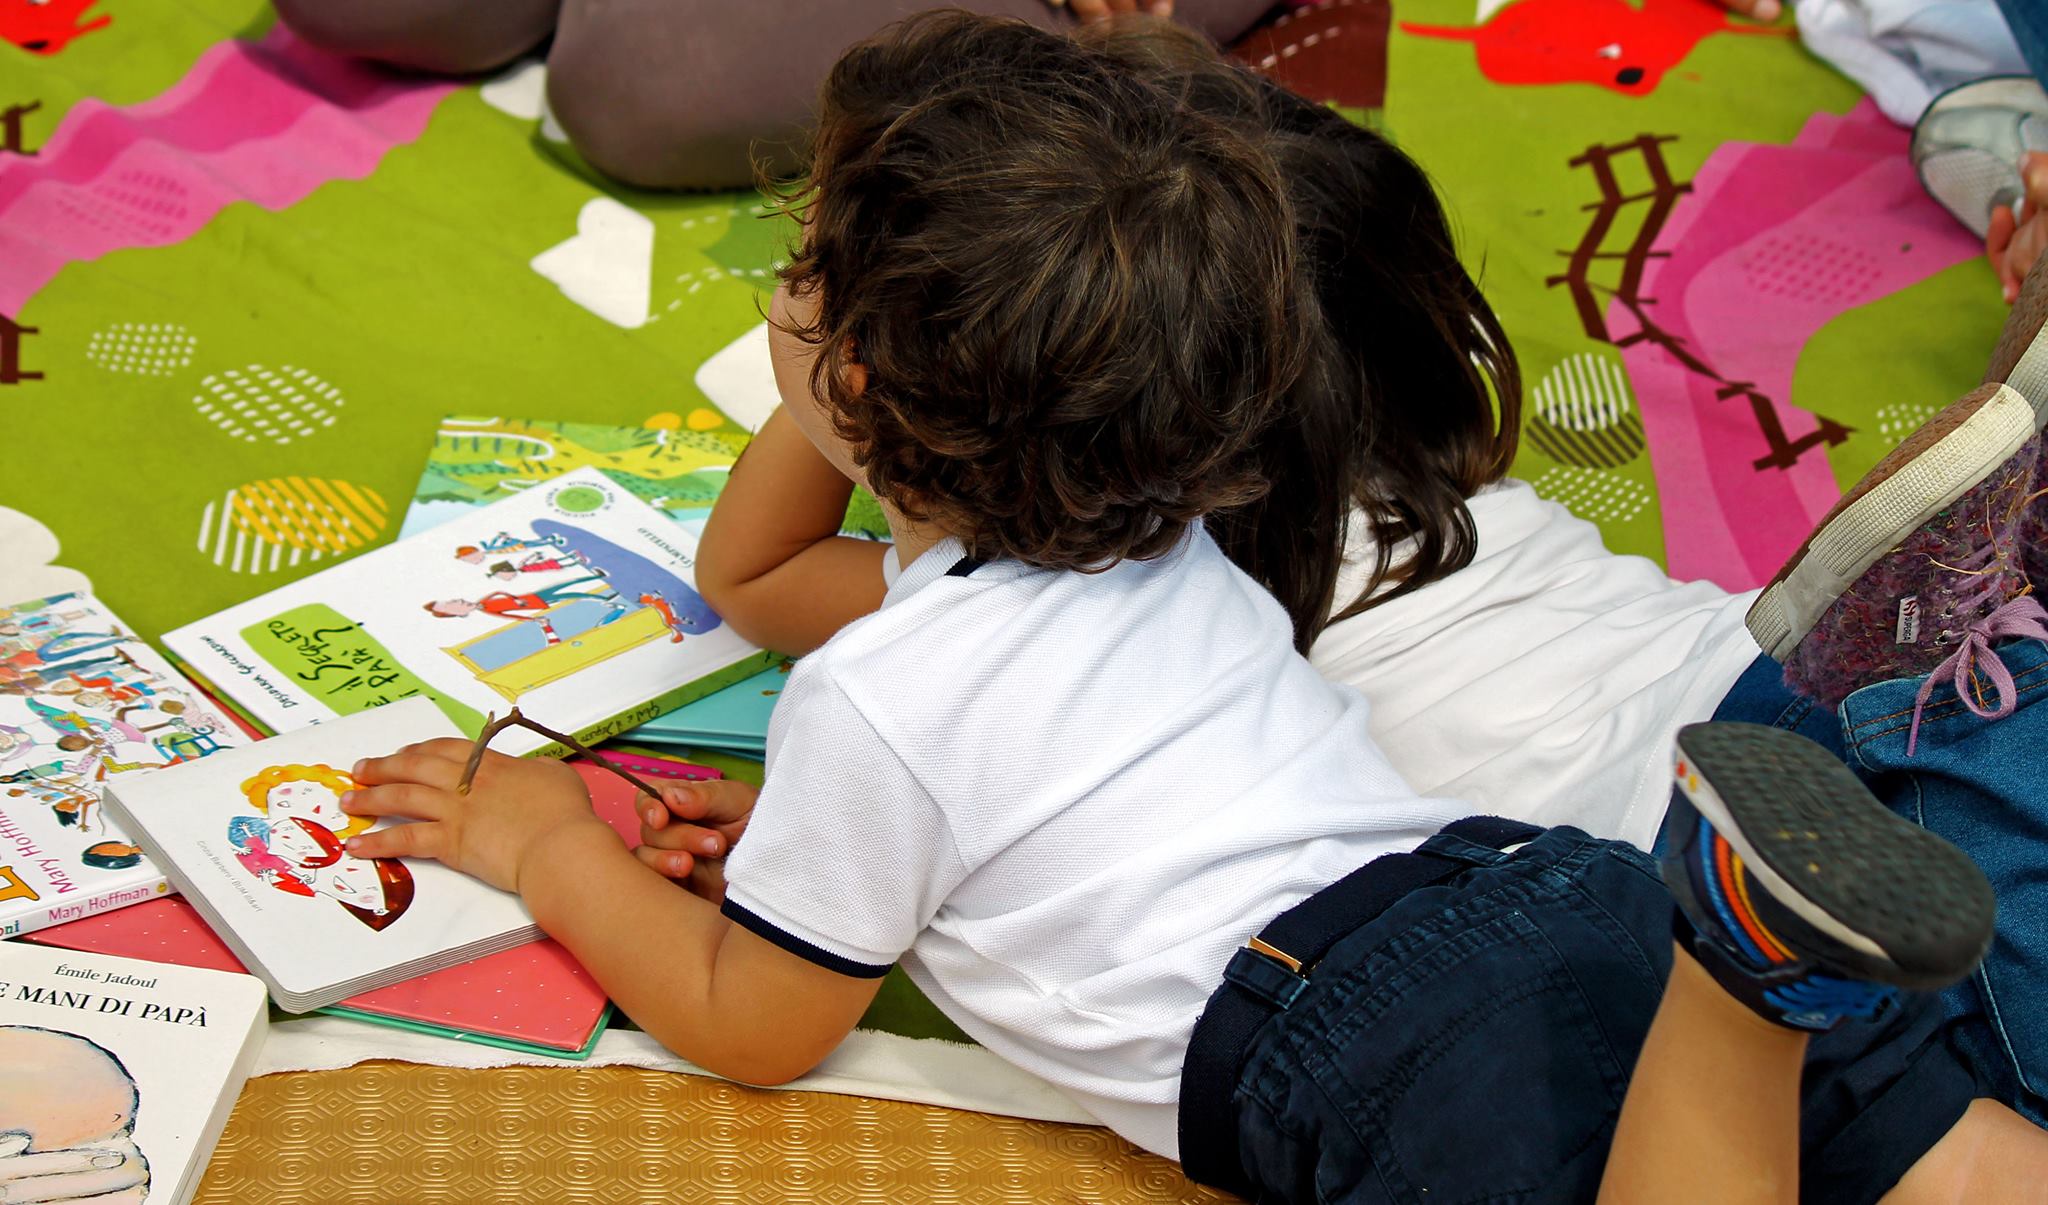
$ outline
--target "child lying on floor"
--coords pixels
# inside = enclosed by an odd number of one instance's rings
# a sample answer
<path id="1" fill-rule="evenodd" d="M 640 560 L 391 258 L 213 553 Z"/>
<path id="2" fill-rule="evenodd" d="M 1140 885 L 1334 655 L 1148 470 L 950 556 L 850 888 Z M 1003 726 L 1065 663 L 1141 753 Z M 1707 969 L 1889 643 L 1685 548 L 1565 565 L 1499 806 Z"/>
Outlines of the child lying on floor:
<path id="1" fill-rule="evenodd" d="M 1253 501 L 1267 485 L 1259 444 L 1303 370 L 1321 316 L 1295 243 L 1287 183 L 1259 139 L 1078 44 L 1015 26 L 944 14 L 911 22 L 848 54 L 828 82 L 802 242 L 775 310 L 786 417 L 815 451 L 781 483 L 792 515 L 827 467 L 870 483 L 888 510 L 903 568 L 879 613 L 847 626 L 796 671 L 778 709 L 764 788 L 678 793 L 674 811 L 722 827 L 734 850 L 711 902 L 678 890 L 617 845 L 563 767 L 489 757 L 470 796 L 452 794 L 467 746 L 437 741 L 363 764 L 350 812 L 425 820 L 354 839 L 358 856 L 429 855 L 515 891 L 643 1027 L 700 1066 L 753 1082 L 782 1082 L 810 1068 L 848 1032 L 899 957 L 939 1005 L 988 1047 L 1062 1086 L 1133 1141 L 1284 1199 L 1375 1199 L 1393 1179 L 1457 1198 L 1544 1190 L 1580 1196 L 1597 1184 L 1623 1093 L 1672 963 L 1670 900 L 1642 853 L 1571 831 L 1457 822 L 1467 808 L 1414 796 L 1368 740 L 1363 699 L 1323 680 L 1296 652 L 1288 613 L 1222 554 L 1201 520 Z M 1932 908 L 1942 933 L 1918 949 L 1895 940 L 1891 917 L 1838 904 L 1856 959 L 1780 916 L 1815 912 L 1810 883 L 1732 812 L 1708 820 L 1750 865 L 1709 880 L 1756 910 L 1703 913 L 1691 948 L 1774 1018 L 1813 1028 L 1870 1013 L 1813 1041 L 1803 1142 L 1808 1178 L 1873 1199 L 1917 1164 L 1963 1174 L 2003 1114 L 1971 1108 L 1975 1080 L 1939 1037 L 1940 1007 L 1925 997 L 1889 1005 L 1854 980 L 1933 985 L 1968 968 L 1977 914 Z M 762 503 L 766 436 L 736 470 L 720 513 Z M 1774 927 L 1776 960 L 1707 954 L 1757 922 Z M 802 542 L 771 506 L 754 515 L 755 538 L 802 560 Z M 2043 1152 L 2010 1144 L 1993 1172 L 2038 1174 Z M 1317 1070 L 1340 1062 L 1355 1094 L 1331 1100 Z M 1242 994 L 1287 1005 L 1277 1016 L 1245 1011 Z"/>
<path id="2" fill-rule="evenodd" d="M 1852 591 L 1800 619 L 1822 630 L 1795 641 L 1781 601 L 1670 581 L 1651 561 L 1609 553 L 1595 528 L 1502 476 L 1514 453 L 1520 410 L 1516 364 L 1506 337 L 1461 265 L 1426 177 L 1393 146 L 1322 107 L 1248 77 L 1195 40 L 1156 23 L 1087 31 L 1082 39 L 1215 119 L 1245 122 L 1289 178 L 1301 257 L 1310 267 L 1322 318 L 1307 371 L 1260 442 L 1269 490 L 1255 502 L 1204 522 L 1222 549 L 1288 609 L 1297 643 L 1325 676 L 1367 695 L 1371 733 L 1398 773 L 1423 795 L 1460 797 L 1475 811 L 1652 846 L 1670 802 L 1663 764 L 1677 729 L 1710 716 L 1794 727 L 1847 761 L 1900 813 L 1961 846 L 1994 878 L 2002 937 L 1972 983 L 1949 992 L 1950 1040 L 1977 1052 L 1987 1091 L 2042 1122 L 2048 1067 L 2048 880 L 2038 875 L 2046 800 L 2028 795 L 2025 751 L 2041 742 L 2048 645 L 2010 638 L 2042 630 L 2026 585 L 2048 575 L 2041 534 L 2048 517 L 2034 460 L 2006 455 L 2030 435 L 2048 392 L 2048 347 L 2029 357 L 2048 307 L 2048 270 L 2031 277 L 1979 393 L 1925 430 L 1978 445 L 1949 465 L 1939 499 L 1954 499 L 1987 479 L 1999 505 L 1911 553 L 1927 588 L 1911 597 L 1929 621 L 1907 645 L 1893 642 L 1893 600 Z M 850 486 L 781 415 L 764 428 L 711 527 L 697 571 L 732 623 L 778 648 L 806 652 L 883 602 L 885 549 L 834 535 Z M 643 832 L 642 858 L 677 878 L 725 852 L 721 834 L 657 817 Z M 1865 528 L 1861 501 L 1835 533 L 1856 532 L 1857 565 L 1873 565 L 1914 523 Z M 1837 654 L 1875 627 L 1887 631 L 1883 656 L 1843 667 Z M 789 537 L 763 541 L 753 516 L 767 511 Z M 1791 671 L 1758 652 L 1759 638 L 1795 663 Z M 1986 409 L 2002 382 L 2019 394 Z M 1954 689 L 1982 668 L 1981 689 Z"/>

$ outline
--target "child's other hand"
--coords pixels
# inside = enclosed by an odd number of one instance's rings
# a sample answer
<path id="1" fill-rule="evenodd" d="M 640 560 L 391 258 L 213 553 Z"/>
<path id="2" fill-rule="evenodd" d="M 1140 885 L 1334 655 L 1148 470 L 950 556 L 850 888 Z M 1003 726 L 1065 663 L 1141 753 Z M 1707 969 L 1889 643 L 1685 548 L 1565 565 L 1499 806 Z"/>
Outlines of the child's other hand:
<path id="1" fill-rule="evenodd" d="M 2022 165 L 2026 194 L 2026 222 L 2018 222 L 2011 207 L 2001 206 L 1994 209 L 1986 242 L 1987 255 L 1999 277 L 2005 300 L 2009 303 L 2014 301 L 2027 275 L 2048 248 L 2048 154 L 2037 153 L 2028 154 Z"/>
<path id="2" fill-rule="evenodd" d="M 715 903 L 722 901 L 724 890 L 722 860 L 743 834 L 759 792 L 751 784 L 722 780 L 661 784 L 658 801 L 644 794 L 635 799 L 641 820 L 641 844 L 634 852 L 643 862 L 665 876 L 682 882 L 697 894 Z"/>
<path id="3" fill-rule="evenodd" d="M 517 758 L 487 751 L 467 796 L 454 793 L 473 744 L 453 737 L 408 746 L 389 756 L 359 761 L 351 772 L 359 787 L 342 798 L 342 809 L 351 815 L 412 817 L 419 821 L 363 833 L 347 842 L 347 852 L 359 858 L 422 857 L 435 859 L 502 889 L 517 892 L 520 866 L 571 825 L 604 825 L 592 812 L 584 783 L 574 770 L 554 760 Z"/>
<path id="4" fill-rule="evenodd" d="M 1055 7 L 1069 7 L 1077 19 L 1086 22 L 1109 19 L 1119 14 L 1141 12 L 1160 17 L 1169 17 L 1173 10 L 1172 0 L 1048 0 Z"/>

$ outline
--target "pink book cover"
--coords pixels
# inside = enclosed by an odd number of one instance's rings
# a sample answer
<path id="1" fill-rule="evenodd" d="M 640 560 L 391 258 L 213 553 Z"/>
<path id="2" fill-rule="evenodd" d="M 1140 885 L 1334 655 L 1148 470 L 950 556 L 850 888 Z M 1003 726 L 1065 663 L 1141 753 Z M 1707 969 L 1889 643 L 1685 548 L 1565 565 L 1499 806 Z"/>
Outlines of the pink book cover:
<path id="1" fill-rule="evenodd" d="M 438 1027 L 554 1051 L 580 1052 L 589 1044 L 606 1014 L 607 996 L 574 958 L 553 939 L 542 940 L 347 999 L 339 1007 L 396 1021 Z M 131 906 L 37 932 L 19 939 L 58 947 L 238 973 L 245 968 L 184 899 L 172 897 Z M 631 847 L 638 844 L 639 822 L 633 811 L 634 790 L 618 778 L 580 760 L 571 763 L 585 779 L 596 810 Z"/>

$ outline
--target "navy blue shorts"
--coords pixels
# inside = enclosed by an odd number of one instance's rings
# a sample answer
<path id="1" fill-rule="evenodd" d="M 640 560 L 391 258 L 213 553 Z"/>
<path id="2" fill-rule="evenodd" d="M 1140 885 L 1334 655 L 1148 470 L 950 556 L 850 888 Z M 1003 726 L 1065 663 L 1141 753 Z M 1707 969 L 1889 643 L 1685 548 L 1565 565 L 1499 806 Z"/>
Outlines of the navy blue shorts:
<path id="1" fill-rule="evenodd" d="M 1406 860 L 1444 864 L 1432 885 L 1415 887 L 1363 912 L 1376 917 L 1339 934 L 1302 981 L 1259 954 L 1241 953 L 1198 1027 L 1183 1085 L 1182 1153 L 1190 1174 L 1260 1200 L 1308 1203 L 1582 1201 L 1594 1198 L 1630 1075 L 1661 995 L 1672 957 L 1672 903 L 1650 856 L 1569 828 L 1549 830 L 1507 855 L 1472 838 L 1472 822 L 1459 822 Z M 1958 1120 L 1980 1089 L 1937 1000 L 1907 999 L 1875 1023 L 1847 1025 L 1813 1039 L 1803 1084 L 1801 1194 L 1808 1201 L 1875 1201 Z M 1235 1035 L 1218 1036 L 1225 1014 L 1240 1018 Z M 1243 1021 L 1251 998 L 1260 997 L 1255 1023 Z M 1386 858 L 1350 877 L 1369 881 Z M 1293 910 L 1308 911 L 1334 887 Z"/>

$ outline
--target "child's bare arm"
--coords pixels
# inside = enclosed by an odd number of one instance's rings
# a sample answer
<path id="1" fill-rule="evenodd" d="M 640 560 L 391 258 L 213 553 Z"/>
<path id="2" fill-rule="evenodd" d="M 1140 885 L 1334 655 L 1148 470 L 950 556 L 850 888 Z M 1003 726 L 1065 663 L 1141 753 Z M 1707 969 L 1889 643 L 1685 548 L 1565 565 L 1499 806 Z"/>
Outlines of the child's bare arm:
<path id="1" fill-rule="evenodd" d="M 822 456 L 784 411 L 778 409 L 766 422 L 732 470 L 705 531 L 696 568 L 697 586 L 711 605 L 738 632 L 759 645 L 798 656 L 817 648 L 848 622 L 879 608 L 885 589 L 880 566 L 886 545 L 838 535 L 853 484 Z"/>
<path id="2" fill-rule="evenodd" d="M 468 742 L 443 738 L 360 763 L 352 771 L 359 788 L 344 796 L 343 808 L 352 815 L 417 817 L 418 822 L 373 830 L 351 839 L 348 852 L 357 857 L 427 856 L 522 896 L 540 926 L 576 956 L 627 1014 L 676 1053 L 715 1073 L 754 1083 L 782 1083 L 808 1071 L 850 1032 L 881 983 L 827 971 L 731 924 L 714 904 L 677 887 L 637 859 L 592 809 L 576 772 L 558 763 L 486 754 L 468 795 L 453 792 L 471 748 Z M 751 807 L 753 788 L 734 783 L 724 792 L 732 809 Z"/>
<path id="3" fill-rule="evenodd" d="M 636 859 L 609 830 L 584 829 L 521 876 L 521 893 L 543 928 L 577 957 L 627 1015 L 668 1048 L 710 1071 L 753 1084 L 780 1084 L 808 1072 L 845 1038 L 873 999 L 882 981 L 839 975 L 789 953 L 728 921 L 712 903 L 678 887 Z"/>

